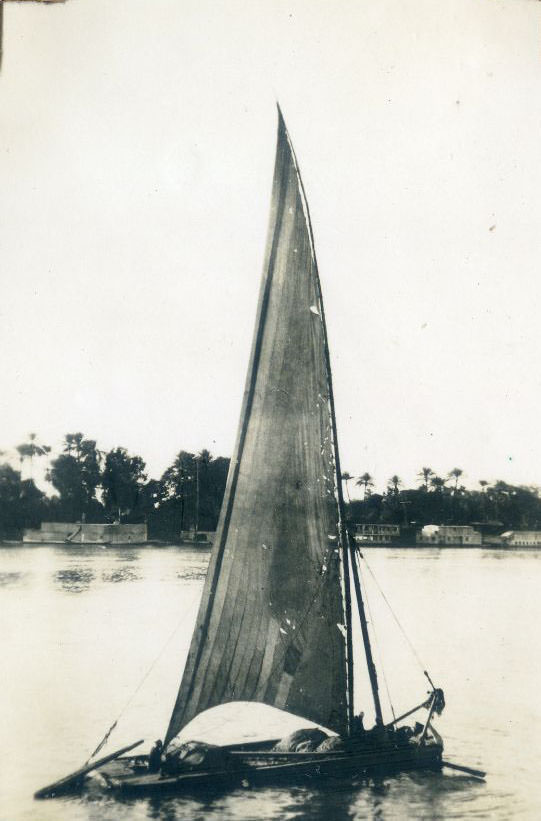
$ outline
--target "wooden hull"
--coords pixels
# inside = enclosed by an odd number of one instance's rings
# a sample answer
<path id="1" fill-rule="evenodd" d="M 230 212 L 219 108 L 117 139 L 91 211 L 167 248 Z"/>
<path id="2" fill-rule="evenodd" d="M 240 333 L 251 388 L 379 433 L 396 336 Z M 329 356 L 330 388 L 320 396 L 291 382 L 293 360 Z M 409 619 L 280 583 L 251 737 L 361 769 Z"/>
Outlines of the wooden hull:
<path id="1" fill-rule="evenodd" d="M 442 765 L 442 745 L 432 743 L 420 746 L 411 744 L 400 746 L 389 746 L 353 752 L 300 753 L 276 753 L 269 751 L 231 750 L 231 764 L 227 769 L 215 770 L 195 770 L 168 776 L 146 772 L 143 768 L 132 767 L 127 760 L 120 760 L 101 772 L 109 788 L 127 795 L 190 793 L 212 789 L 229 789 L 302 783 L 321 784 L 338 780 L 352 781 L 371 776 L 404 770 L 423 769 L 440 769 Z"/>

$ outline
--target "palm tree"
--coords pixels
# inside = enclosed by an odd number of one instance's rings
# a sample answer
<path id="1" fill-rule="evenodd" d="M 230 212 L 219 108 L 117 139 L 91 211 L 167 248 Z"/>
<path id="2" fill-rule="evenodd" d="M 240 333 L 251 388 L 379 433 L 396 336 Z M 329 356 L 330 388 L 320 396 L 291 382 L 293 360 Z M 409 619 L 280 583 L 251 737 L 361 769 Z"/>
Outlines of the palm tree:
<path id="1" fill-rule="evenodd" d="M 349 504 L 351 502 L 348 484 L 348 482 L 354 478 L 355 477 L 351 476 L 347 471 L 342 473 L 341 478 L 342 481 L 345 482 L 346 493 Z"/>
<path id="2" fill-rule="evenodd" d="M 422 467 L 417 476 L 422 479 L 426 490 L 428 491 L 429 482 L 432 476 L 434 476 L 434 471 L 429 467 Z"/>
<path id="3" fill-rule="evenodd" d="M 207 449 L 202 449 L 199 453 L 196 458 L 199 460 L 202 465 L 208 466 L 213 459 L 211 452 Z"/>
<path id="4" fill-rule="evenodd" d="M 482 513 L 484 521 L 487 521 L 487 494 L 486 489 L 489 484 L 488 480 L 479 480 L 479 484 L 481 487 L 482 496 L 481 497 L 481 505 Z"/>
<path id="5" fill-rule="evenodd" d="M 194 458 L 196 469 L 196 497 L 195 520 L 195 533 L 197 534 L 199 530 L 199 520 L 200 498 L 200 467 L 204 465 L 207 469 L 212 459 L 212 455 L 208 449 L 202 449 Z"/>
<path id="6" fill-rule="evenodd" d="M 456 494 L 458 484 L 458 480 L 463 474 L 463 470 L 455 467 L 448 474 L 449 479 L 454 479 L 455 482 L 454 491 Z"/>
<path id="7" fill-rule="evenodd" d="M 33 460 L 34 456 L 46 456 L 51 452 L 51 447 L 46 445 L 42 445 L 37 442 L 37 435 L 34 433 L 29 433 L 29 442 L 18 445 L 15 449 L 18 451 L 21 464 L 21 470 L 25 458 L 28 458 L 30 463 L 30 479 L 33 479 Z"/>
<path id="8" fill-rule="evenodd" d="M 65 439 L 64 452 L 71 456 L 74 451 L 76 460 L 78 461 L 81 455 L 82 445 L 84 437 L 83 433 L 78 432 L 71 434 L 69 433 L 65 435 Z"/>
<path id="9" fill-rule="evenodd" d="M 369 492 L 368 488 L 374 487 L 373 477 L 367 472 L 360 476 L 356 483 L 356 485 L 364 488 L 363 499 L 364 500 Z"/>
<path id="10" fill-rule="evenodd" d="M 403 484 L 402 480 L 395 474 L 389 479 L 388 490 L 392 492 L 394 495 L 398 495 L 399 491 L 399 486 Z"/>
<path id="11" fill-rule="evenodd" d="M 442 492 L 445 486 L 446 480 L 436 475 L 435 475 L 430 478 L 430 483 L 436 492 Z"/>

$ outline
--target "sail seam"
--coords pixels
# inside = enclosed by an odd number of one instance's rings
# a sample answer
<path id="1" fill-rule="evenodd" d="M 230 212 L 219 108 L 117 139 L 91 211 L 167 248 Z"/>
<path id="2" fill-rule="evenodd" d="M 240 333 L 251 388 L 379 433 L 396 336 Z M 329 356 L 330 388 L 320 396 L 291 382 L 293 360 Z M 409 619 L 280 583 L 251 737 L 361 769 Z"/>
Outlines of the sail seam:
<path id="1" fill-rule="evenodd" d="M 304 625 L 315 603 L 320 596 L 324 588 L 324 584 L 328 573 L 328 569 L 322 574 L 319 586 L 316 589 L 312 597 L 306 610 L 302 616 L 297 622 L 297 629 L 300 631 Z M 281 662 L 284 658 L 289 648 L 293 645 L 295 637 L 291 637 L 288 641 L 284 640 L 281 648 L 282 652 L 273 663 L 269 676 L 270 679 Z M 328 552 L 332 553 L 333 549 Z M 328 559 L 324 561 L 327 563 Z"/>
<path id="2" fill-rule="evenodd" d="M 337 502 L 338 512 L 339 535 L 342 552 L 344 611 L 344 615 L 346 626 L 346 664 L 348 719 L 348 731 L 351 730 L 353 715 L 353 661 L 351 603 L 351 598 L 349 572 L 349 539 L 344 517 L 344 505 L 341 487 L 341 476 L 339 456 L 331 369 L 326 325 L 321 286 L 316 258 L 314 240 L 309 208 L 303 182 L 294 149 L 284 123 L 284 128 L 293 160 L 298 181 L 302 205 L 308 231 L 316 285 L 318 304 L 323 330 L 328 396 L 328 404 L 330 413 L 335 467 L 335 497 Z M 279 108 L 279 113 L 282 123 L 283 119 Z"/>

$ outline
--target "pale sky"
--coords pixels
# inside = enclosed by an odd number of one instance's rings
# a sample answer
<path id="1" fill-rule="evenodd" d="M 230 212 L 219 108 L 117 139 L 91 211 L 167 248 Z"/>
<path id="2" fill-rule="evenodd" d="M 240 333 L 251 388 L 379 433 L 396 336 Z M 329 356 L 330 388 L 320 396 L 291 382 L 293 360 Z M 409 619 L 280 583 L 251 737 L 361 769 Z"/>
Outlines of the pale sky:
<path id="1" fill-rule="evenodd" d="M 538 434 L 541 392 L 540 270 L 541 254 L 541 3 L 524 0 L 331 0 L 217 2 L 166 0 L 68 0 L 63 4 L 5 3 L 4 58 L 0 82 L 1 395 L 0 400 L 0 449 L 10 449 L 33 431 L 57 449 L 65 432 L 82 431 L 105 450 L 120 444 L 147 460 L 150 475 L 158 477 L 180 449 L 232 454 L 252 334 L 267 225 L 276 133 L 275 101 L 279 99 L 299 160 L 310 205 L 328 321 L 343 469 L 357 475 L 369 470 L 382 488 L 394 472 L 410 485 L 423 464 L 444 475 L 458 465 L 472 488 L 479 479 L 541 484 L 541 439 Z"/>

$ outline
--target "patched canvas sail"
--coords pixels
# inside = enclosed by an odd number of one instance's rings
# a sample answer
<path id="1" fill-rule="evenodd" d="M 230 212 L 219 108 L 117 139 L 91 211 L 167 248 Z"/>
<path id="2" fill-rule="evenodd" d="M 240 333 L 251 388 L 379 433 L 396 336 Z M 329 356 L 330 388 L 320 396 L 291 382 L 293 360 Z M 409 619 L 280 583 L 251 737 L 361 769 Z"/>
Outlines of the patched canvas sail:
<path id="1" fill-rule="evenodd" d="M 166 743 L 195 716 L 210 707 L 230 701 L 257 701 L 281 708 L 340 732 L 348 728 L 345 617 L 340 575 L 341 541 L 326 339 L 316 263 L 304 195 L 296 163 L 284 122 L 279 114 L 277 153 L 273 185 L 271 218 L 255 334 L 238 435 L 211 560 L 186 666 L 166 737 Z"/>

